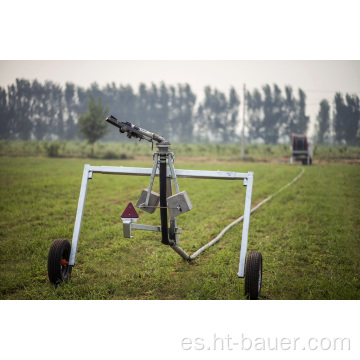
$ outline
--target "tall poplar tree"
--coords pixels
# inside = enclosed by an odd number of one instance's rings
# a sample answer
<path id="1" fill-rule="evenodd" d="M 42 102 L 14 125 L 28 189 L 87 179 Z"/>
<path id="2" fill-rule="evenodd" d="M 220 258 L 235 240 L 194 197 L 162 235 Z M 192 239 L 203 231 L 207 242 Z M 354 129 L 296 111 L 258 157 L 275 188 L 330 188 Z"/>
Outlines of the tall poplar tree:
<path id="1" fill-rule="evenodd" d="M 247 112 L 247 118 L 248 116 L 247 122 L 248 134 L 251 141 L 256 141 L 262 137 L 261 131 L 263 115 L 263 107 L 261 94 L 258 89 L 254 89 L 252 93 L 247 92 L 246 104 Z"/>
<path id="2" fill-rule="evenodd" d="M 330 136 L 330 106 L 327 100 L 326 101 L 325 99 L 320 102 L 320 106 L 319 111 L 316 118 L 317 122 L 315 126 L 316 136 L 317 142 L 320 144 L 324 144 L 326 141 Z"/>

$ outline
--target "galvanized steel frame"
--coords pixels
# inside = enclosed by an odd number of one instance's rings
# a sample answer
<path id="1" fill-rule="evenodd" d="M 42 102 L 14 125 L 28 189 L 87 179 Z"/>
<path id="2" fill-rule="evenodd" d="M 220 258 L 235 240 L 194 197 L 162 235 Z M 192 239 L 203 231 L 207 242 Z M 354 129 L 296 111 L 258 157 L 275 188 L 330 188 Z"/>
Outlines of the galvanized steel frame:
<path id="1" fill-rule="evenodd" d="M 251 207 L 251 202 L 253 186 L 253 172 L 243 173 L 220 171 L 190 170 L 174 169 L 173 162 L 173 154 L 169 153 L 168 161 L 169 165 L 167 169 L 167 178 L 174 181 L 177 193 L 179 190 L 176 178 L 189 178 L 208 179 L 231 180 L 243 180 L 246 187 L 245 205 L 243 219 L 243 225 L 238 276 L 244 278 L 246 256 L 248 241 Z M 80 233 L 82 220 L 85 204 L 88 182 L 92 178 L 94 173 L 103 174 L 122 175 L 145 176 L 151 176 L 151 186 L 152 186 L 154 174 L 159 177 L 159 170 L 156 163 L 157 157 L 155 152 L 154 157 L 154 168 L 121 167 L 105 166 L 93 166 L 86 164 L 84 168 L 77 210 L 70 254 L 69 265 L 74 267 L 75 263 Z M 184 250 L 180 248 L 177 241 L 171 248 L 186 260 L 192 260 L 204 250 L 201 249 L 191 256 L 187 254 Z M 131 232 L 131 228 L 145 230 L 159 231 L 160 227 L 136 224 L 130 222 L 124 226 L 128 226 L 127 231 Z M 176 235 L 182 231 L 179 229 Z M 176 222 L 176 219 L 169 219 Z"/>

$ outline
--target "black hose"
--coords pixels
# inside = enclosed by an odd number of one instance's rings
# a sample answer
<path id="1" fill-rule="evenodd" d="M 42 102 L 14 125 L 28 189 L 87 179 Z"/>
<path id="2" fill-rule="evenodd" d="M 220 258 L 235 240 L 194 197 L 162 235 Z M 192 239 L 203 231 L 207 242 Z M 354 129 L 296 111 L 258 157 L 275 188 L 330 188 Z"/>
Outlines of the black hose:
<path id="1" fill-rule="evenodd" d="M 166 193 L 167 195 L 166 186 L 166 172 L 167 168 L 166 163 L 166 155 L 160 155 L 160 204 L 161 224 L 162 240 L 161 242 L 166 245 L 169 245 L 168 229 L 167 212 L 167 202 Z"/>

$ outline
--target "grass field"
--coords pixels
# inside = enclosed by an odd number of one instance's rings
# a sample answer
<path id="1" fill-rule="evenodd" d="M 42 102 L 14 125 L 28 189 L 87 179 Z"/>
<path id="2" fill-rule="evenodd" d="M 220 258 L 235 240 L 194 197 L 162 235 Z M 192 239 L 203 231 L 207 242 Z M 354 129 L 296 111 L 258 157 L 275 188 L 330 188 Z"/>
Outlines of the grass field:
<path id="1" fill-rule="evenodd" d="M 97 159 L 115 159 L 119 160 L 132 159 L 140 157 L 146 157 L 151 159 L 152 153 L 150 150 L 151 145 L 146 142 L 131 141 L 126 139 L 125 141 L 113 142 L 96 142 L 93 147 L 84 141 L 33 141 L 11 140 L 0 140 L 0 156 L 24 157 L 22 156 L 42 157 L 79 158 L 86 159 L 90 157 Z M 215 158 L 222 161 L 240 161 L 241 157 L 241 147 L 237 144 L 228 144 L 197 143 L 193 144 L 173 144 L 173 149 L 177 157 L 188 158 L 200 158 L 210 160 Z M 314 158 L 317 163 L 346 161 L 356 163 L 360 163 L 360 147 L 314 145 Z M 247 144 L 245 151 L 245 160 L 248 162 L 267 162 L 279 159 L 288 159 L 290 152 L 290 144 L 269 145 L 261 144 Z"/>
<path id="2" fill-rule="evenodd" d="M 160 243 L 160 233 L 134 231 L 134 239 L 123 239 L 120 215 L 129 201 L 136 203 L 142 189 L 148 187 L 149 179 L 144 177 L 114 176 L 95 174 L 89 185 L 76 263 L 69 282 L 55 288 L 49 283 L 47 276 L 47 256 L 51 244 L 55 238 L 67 238 L 71 241 L 84 164 L 124 166 L 152 167 L 152 160 L 112 160 L 29 157 L 11 157 L 1 156 L 0 164 L 0 299 L 244 299 L 244 280 L 237 277 L 242 223 L 235 226 L 214 246 L 190 263 L 185 262 L 173 251 Z M 360 299 L 360 166 L 337 163 L 310 166 L 296 183 L 273 198 L 251 216 L 248 250 L 261 251 L 264 260 L 263 285 L 261 299 Z M 193 210 L 179 217 L 178 222 L 183 231 L 180 237 L 180 246 L 190 254 L 212 239 L 230 222 L 242 215 L 245 192 L 242 182 L 211 180 L 179 179 L 180 190 L 186 190 L 193 205 Z M 299 166 L 276 163 L 180 160 L 174 164 L 179 169 L 229 170 L 241 172 L 254 171 L 253 206 L 293 179 L 301 170 Z M 152 215 L 139 211 L 139 224 L 160 225 L 158 210 Z"/>

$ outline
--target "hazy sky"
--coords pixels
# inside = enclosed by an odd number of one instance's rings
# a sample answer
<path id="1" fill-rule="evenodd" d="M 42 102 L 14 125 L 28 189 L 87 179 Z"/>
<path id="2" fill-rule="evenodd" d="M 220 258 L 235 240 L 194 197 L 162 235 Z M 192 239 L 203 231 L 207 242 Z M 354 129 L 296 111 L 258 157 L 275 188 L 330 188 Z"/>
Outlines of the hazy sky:
<path id="1" fill-rule="evenodd" d="M 329 92 L 360 92 L 360 61 L 247 61 L 243 60 L 217 61 L 175 61 L 148 61 L 144 60 L 136 61 L 123 60 L 119 61 L 44 61 L 23 61 L 0 61 L 0 86 L 5 87 L 15 82 L 15 78 L 37 79 L 42 82 L 46 80 L 51 80 L 62 85 L 69 82 L 86 87 L 95 81 L 101 86 L 114 82 L 118 84 L 129 84 L 133 86 L 135 91 L 141 82 L 148 84 L 154 83 L 158 84 L 163 80 L 166 84 L 189 83 L 198 96 L 203 95 L 203 87 L 209 85 L 227 93 L 232 85 L 238 92 L 242 91 L 244 82 L 248 89 L 259 88 L 263 85 L 276 83 L 282 88 L 286 85 L 291 85 L 294 89 L 301 88 L 307 92 L 310 100 L 310 92 L 321 92 L 325 94 Z"/>
<path id="2" fill-rule="evenodd" d="M 96 82 L 101 86 L 114 82 L 117 86 L 130 84 L 136 92 L 141 81 L 147 85 L 152 83 L 159 84 L 163 81 L 166 85 L 174 85 L 188 82 L 200 101 L 203 97 L 203 88 L 208 85 L 228 94 L 232 85 L 242 98 L 244 83 L 250 92 L 255 88 L 261 90 L 262 85 L 275 83 L 283 90 L 286 85 L 292 86 L 296 94 L 299 87 L 307 93 L 307 111 L 313 123 L 319 107 L 320 100 L 325 98 L 332 102 L 335 92 L 350 93 L 357 93 L 360 97 L 360 61 L 267 61 L 263 60 L 255 61 L 238 60 L 222 61 L 201 60 L 195 61 L 158 60 L 148 61 L 144 60 L 136 61 L 123 60 L 103 61 L 75 61 L 71 60 L 67 61 L 30 61 L 20 60 L 16 61 L 0 61 L 0 87 L 6 87 L 15 82 L 16 78 L 35 79 L 41 82 L 51 80 L 62 85 L 69 81 L 87 88 L 91 83 Z"/>
<path id="3" fill-rule="evenodd" d="M 198 100 L 202 100 L 204 87 L 208 85 L 228 94 L 232 85 L 242 98 L 244 82 L 250 91 L 266 84 L 277 84 L 283 90 L 286 85 L 292 86 L 295 93 L 299 87 L 307 94 L 307 111 L 313 123 L 321 100 L 325 98 L 332 102 L 335 92 L 360 94 L 360 56 L 358 42 L 358 14 L 355 0 L 342 0 L 341 4 L 327 1 L 325 8 L 322 1 L 304 0 L 241 1 L 235 0 L 185 0 L 179 1 L 153 0 L 124 1 L 120 0 L 87 1 L 85 7 L 82 1 L 65 0 L 64 6 L 57 6 L 53 9 L 46 0 L 24 1 L 16 0 L 2 4 L 3 15 L 0 25 L 3 35 L 0 51 L 0 86 L 5 87 L 14 83 L 16 78 L 35 79 L 40 81 L 51 80 L 62 85 L 69 81 L 86 88 L 94 81 L 101 86 L 114 82 L 118 85 L 130 84 L 136 93 L 140 82 L 172 85 L 188 83 L 197 96 Z M 39 7 L 44 11 L 33 11 Z"/>

